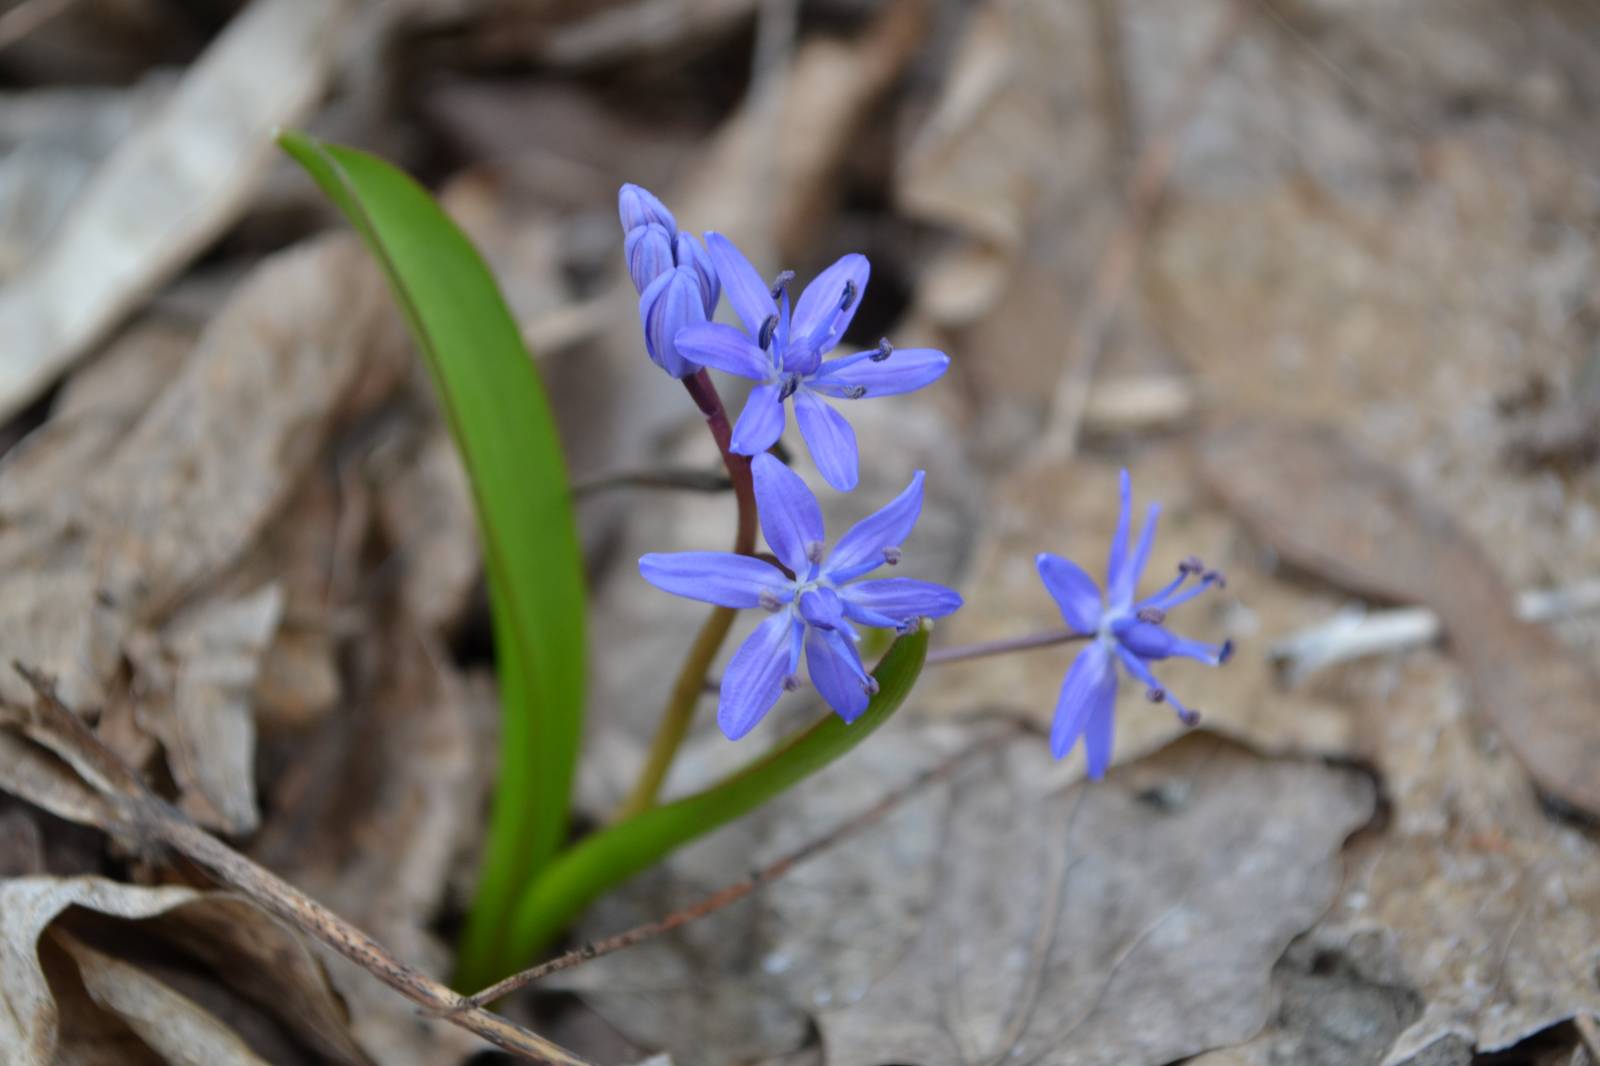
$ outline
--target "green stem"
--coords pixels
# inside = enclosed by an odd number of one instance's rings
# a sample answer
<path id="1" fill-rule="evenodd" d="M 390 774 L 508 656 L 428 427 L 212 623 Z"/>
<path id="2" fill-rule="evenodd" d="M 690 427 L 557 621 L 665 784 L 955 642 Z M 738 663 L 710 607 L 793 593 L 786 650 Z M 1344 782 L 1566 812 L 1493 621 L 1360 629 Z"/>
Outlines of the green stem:
<path id="1" fill-rule="evenodd" d="M 620 822 L 653 806 L 678 751 L 689 730 L 710 669 L 732 625 L 736 612 L 731 608 L 716 607 L 704 622 L 677 676 L 644 766 L 631 792 L 612 819 Z M 718 446 L 738 501 L 738 519 L 733 552 L 753 555 L 757 517 L 750 458 L 730 451 L 731 429 L 724 406 L 706 371 L 702 370 L 683 381 L 686 388 L 699 407 Z"/>
<path id="2" fill-rule="evenodd" d="M 928 625 L 894 643 L 873 672 L 880 686 L 864 714 L 851 724 L 831 714 L 724 781 L 674 802 L 651 808 L 593 834 L 558 856 L 540 875 L 518 904 L 507 939 L 507 957 L 518 962 L 535 957 L 594 899 L 653 864 L 677 848 L 749 812 L 850 751 L 892 716 L 912 689 L 927 654 Z"/>

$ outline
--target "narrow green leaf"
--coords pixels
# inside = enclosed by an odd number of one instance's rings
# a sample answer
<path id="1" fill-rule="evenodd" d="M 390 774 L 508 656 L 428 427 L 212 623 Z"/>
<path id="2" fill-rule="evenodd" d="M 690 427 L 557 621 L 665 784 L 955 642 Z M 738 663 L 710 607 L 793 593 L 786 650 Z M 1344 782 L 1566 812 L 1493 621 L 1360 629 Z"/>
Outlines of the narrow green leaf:
<path id="1" fill-rule="evenodd" d="M 507 972 L 526 964 L 594 899 L 656 862 L 675 849 L 749 812 L 850 751 L 892 716 L 913 688 L 926 658 L 929 631 L 926 624 L 916 632 L 895 641 L 873 672 L 880 688 L 861 717 L 849 724 L 831 714 L 736 774 L 703 791 L 641 813 L 591 835 L 557 857 L 521 899 L 508 940 Z"/>
<path id="2" fill-rule="evenodd" d="M 502 932 L 518 894 L 548 862 L 565 836 L 571 781 L 580 741 L 584 675 L 583 572 L 564 461 L 548 400 L 513 318 L 481 256 L 423 188 L 403 173 L 374 156 L 287 131 L 278 140 L 344 213 L 381 263 L 429 366 L 473 486 L 490 590 L 503 714 L 500 773 L 479 890 L 462 944 L 460 980 L 478 982 L 500 952 Z"/>

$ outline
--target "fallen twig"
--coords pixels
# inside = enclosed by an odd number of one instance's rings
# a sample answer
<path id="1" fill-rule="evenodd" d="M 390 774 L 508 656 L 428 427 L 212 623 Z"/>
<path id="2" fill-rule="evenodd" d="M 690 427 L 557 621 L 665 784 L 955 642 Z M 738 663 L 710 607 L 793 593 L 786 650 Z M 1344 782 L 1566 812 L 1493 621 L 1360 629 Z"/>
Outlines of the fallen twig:
<path id="1" fill-rule="evenodd" d="M 1149 143 L 1143 148 L 1134 167 L 1122 217 L 1098 263 L 1086 307 L 1071 340 L 1051 403 L 1051 416 L 1038 448 L 1039 454 L 1054 458 L 1072 455 L 1076 449 L 1091 385 L 1112 323 L 1125 300 L 1153 220 L 1165 196 L 1184 133 L 1200 111 L 1207 86 L 1240 33 L 1252 6 L 1245 0 L 1235 0 L 1216 33 L 1180 83 L 1182 88 Z"/>
<path id="2" fill-rule="evenodd" d="M 163 845 L 206 869 L 216 878 L 288 924 L 317 939 L 421 1007 L 526 1060 L 560 1066 L 592 1066 L 549 1040 L 486 1010 L 393 956 L 381 944 L 296 888 L 213 837 L 156 794 L 59 699 L 53 679 L 18 662 L 14 667 L 39 697 L 26 728 L 28 733 L 70 764 L 113 805 L 123 824 L 107 828 L 126 832 L 140 843 Z"/>
<path id="3" fill-rule="evenodd" d="M 708 493 L 726 492 L 732 490 L 732 482 L 724 473 L 688 468 L 659 468 L 661 469 L 624 471 L 603 475 L 573 484 L 572 493 L 575 498 L 581 498 L 607 491 L 624 488 L 674 490 Z"/>
<path id="4" fill-rule="evenodd" d="M 1417 607 L 1375 611 L 1356 608 L 1340 613 L 1327 622 L 1289 634 L 1271 644 L 1267 655 L 1292 685 L 1329 665 L 1371 655 L 1428 646 L 1440 638 L 1444 627 L 1438 615 L 1428 608 Z M 1517 597 L 1514 610 L 1523 621 L 1542 623 L 1600 610 L 1600 578 L 1556 589 L 1524 591 Z"/>
<path id="5" fill-rule="evenodd" d="M 460 1010 L 491 1003 L 548 976 L 654 938 L 724 908 L 788 873 L 802 862 L 878 822 L 907 799 L 931 785 L 948 778 L 960 765 L 1015 735 L 1021 724 L 1012 721 L 1006 728 L 996 730 L 942 762 L 922 772 L 869 807 L 797 849 L 690 906 L 601 940 L 593 941 L 505 979 L 466 998 L 462 1006 L 451 1009 Z"/>

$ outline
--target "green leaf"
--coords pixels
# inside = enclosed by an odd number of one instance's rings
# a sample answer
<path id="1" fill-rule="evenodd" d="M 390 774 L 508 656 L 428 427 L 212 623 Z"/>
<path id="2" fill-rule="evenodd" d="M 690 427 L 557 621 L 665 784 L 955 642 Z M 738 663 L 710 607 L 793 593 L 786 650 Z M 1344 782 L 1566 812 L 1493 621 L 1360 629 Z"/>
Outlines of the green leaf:
<path id="1" fill-rule="evenodd" d="M 527 963 L 590 903 L 609 889 L 647 868 L 677 848 L 749 812 L 850 751 L 892 716 L 914 686 L 927 655 L 928 625 L 895 641 L 873 672 L 880 688 L 861 717 L 851 724 L 831 714 L 739 772 L 712 787 L 663 806 L 652 808 L 589 836 L 556 858 L 529 890 L 517 908 L 508 943 L 508 972 Z"/>
<path id="2" fill-rule="evenodd" d="M 463 940 L 459 981 L 478 983 L 500 953 L 502 931 L 519 892 L 545 867 L 565 837 L 571 782 L 580 742 L 584 673 L 584 577 L 564 460 L 548 400 L 518 329 L 487 267 L 469 241 L 426 192 L 408 176 L 372 155 L 286 131 L 279 145 L 302 165 L 360 233 L 382 266 L 427 361 L 473 487 L 490 591 L 502 705 L 501 765 L 480 885 Z"/>

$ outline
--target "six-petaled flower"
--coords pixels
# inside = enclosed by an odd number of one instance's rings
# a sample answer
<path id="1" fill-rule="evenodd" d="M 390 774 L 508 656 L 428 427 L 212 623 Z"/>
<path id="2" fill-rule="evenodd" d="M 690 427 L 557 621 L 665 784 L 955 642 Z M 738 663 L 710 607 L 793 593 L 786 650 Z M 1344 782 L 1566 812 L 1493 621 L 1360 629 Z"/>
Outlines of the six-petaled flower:
<path id="1" fill-rule="evenodd" d="M 813 686 L 840 717 L 852 722 L 865 710 L 877 686 L 862 664 L 856 645 L 860 638 L 855 625 L 907 631 L 921 619 L 946 616 L 962 605 L 960 595 L 940 585 L 906 578 L 857 580 L 881 566 L 899 562 L 902 543 L 920 515 L 924 476 L 919 470 L 905 490 L 886 507 L 856 524 L 828 551 L 820 506 L 801 478 L 772 455 L 761 454 L 753 462 L 755 494 L 763 533 L 780 566 L 759 558 L 722 552 L 649 553 L 640 559 L 641 574 L 654 585 L 677 595 L 734 608 L 763 608 L 770 614 L 734 653 L 721 682 L 718 722 L 726 736 L 736 740 L 750 731 L 772 707 L 784 690 L 796 687 L 803 654 Z"/>
<path id="2" fill-rule="evenodd" d="M 640 294 L 639 309 L 648 354 L 651 360 L 675 378 L 684 378 L 699 371 L 699 366 L 683 357 L 675 346 L 676 333 L 685 326 L 709 321 L 720 298 L 720 283 L 707 253 L 690 233 L 678 231 L 674 217 L 659 199 L 638 185 L 624 184 L 619 193 L 619 213 L 625 234 L 624 251 L 631 280 Z"/>
<path id="3" fill-rule="evenodd" d="M 853 427 L 826 399 L 855 399 L 910 392 L 943 375 L 950 362 L 945 353 L 930 349 L 895 349 L 885 341 L 878 348 L 824 361 L 851 322 L 867 284 L 870 266 L 864 255 L 845 255 L 805 287 L 791 314 L 788 272 L 769 288 L 743 254 L 724 235 L 707 232 L 706 245 L 720 282 L 744 329 L 709 322 L 684 326 L 676 336 L 677 353 L 688 360 L 757 382 L 732 432 L 732 450 L 748 456 L 766 451 L 779 439 L 785 425 L 784 402 L 793 400 L 798 427 L 824 480 L 836 490 L 851 491 L 858 482 L 858 451 Z"/>
<path id="4" fill-rule="evenodd" d="M 1105 595 L 1082 568 L 1062 557 L 1044 552 L 1036 558 L 1038 573 L 1073 631 L 1093 638 L 1076 657 L 1062 684 L 1051 733 L 1051 753 L 1062 759 L 1083 737 L 1089 777 L 1101 778 L 1111 760 L 1117 679 L 1114 660 L 1119 660 L 1130 675 L 1146 686 L 1150 700 L 1170 703 L 1183 722 L 1193 725 L 1199 715 L 1182 705 L 1157 679 L 1148 664 L 1172 657 L 1188 657 L 1214 666 L 1226 661 L 1232 650 L 1231 642 L 1213 645 L 1176 636 L 1163 626 L 1169 610 L 1224 582 L 1222 576 L 1191 558 L 1180 564 L 1177 578 L 1154 595 L 1135 601 L 1135 588 L 1151 552 L 1160 506 L 1152 503 L 1139 539 L 1130 555 L 1131 483 L 1127 470 L 1120 477 L 1121 504 L 1117 529 L 1111 547 Z"/>

